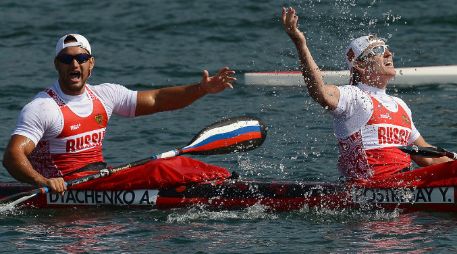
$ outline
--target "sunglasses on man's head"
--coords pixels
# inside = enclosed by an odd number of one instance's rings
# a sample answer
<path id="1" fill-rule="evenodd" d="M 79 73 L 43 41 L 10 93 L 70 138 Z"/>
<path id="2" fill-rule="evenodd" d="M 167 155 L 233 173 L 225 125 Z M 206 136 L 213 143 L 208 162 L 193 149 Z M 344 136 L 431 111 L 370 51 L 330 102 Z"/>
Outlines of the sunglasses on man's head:
<path id="1" fill-rule="evenodd" d="M 82 53 L 81 54 L 73 55 L 64 54 L 60 54 L 56 57 L 59 62 L 66 64 L 70 64 L 75 60 L 80 64 L 87 62 L 92 56 L 90 54 Z"/>
<path id="2" fill-rule="evenodd" d="M 363 61 L 370 57 L 375 56 L 379 56 L 384 55 L 386 50 L 388 50 L 391 52 L 392 52 L 389 46 L 384 44 L 382 45 L 376 46 L 365 52 L 358 58 L 358 60 Z"/>

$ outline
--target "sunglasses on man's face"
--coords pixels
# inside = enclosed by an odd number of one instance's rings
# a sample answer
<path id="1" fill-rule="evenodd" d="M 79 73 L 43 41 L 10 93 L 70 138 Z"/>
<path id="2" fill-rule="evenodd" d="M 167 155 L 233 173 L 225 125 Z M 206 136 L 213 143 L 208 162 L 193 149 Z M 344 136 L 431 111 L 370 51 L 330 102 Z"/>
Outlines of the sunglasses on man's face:
<path id="1" fill-rule="evenodd" d="M 389 50 L 389 52 L 392 52 L 389 46 L 387 45 L 378 45 L 380 46 L 376 46 L 365 52 L 357 59 L 364 62 L 367 58 L 374 56 L 380 56 L 384 55 L 386 50 Z"/>
<path id="2" fill-rule="evenodd" d="M 70 64 L 75 60 L 80 64 L 87 62 L 92 56 L 89 54 L 83 53 L 75 55 L 61 54 L 56 57 L 58 61 L 59 61 L 64 64 Z"/>

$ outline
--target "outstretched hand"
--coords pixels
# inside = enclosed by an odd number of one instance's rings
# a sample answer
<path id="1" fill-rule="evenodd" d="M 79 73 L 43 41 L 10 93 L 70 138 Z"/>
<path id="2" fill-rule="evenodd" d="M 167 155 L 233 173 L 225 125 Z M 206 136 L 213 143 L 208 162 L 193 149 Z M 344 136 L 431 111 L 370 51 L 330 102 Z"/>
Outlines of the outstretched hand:
<path id="1" fill-rule="evenodd" d="M 294 8 L 291 7 L 287 8 L 283 7 L 282 10 L 282 16 L 281 18 L 283 26 L 286 32 L 289 36 L 294 42 L 299 42 L 306 43 L 306 40 L 304 34 L 298 28 L 298 17 Z"/>
<path id="2" fill-rule="evenodd" d="M 226 89 L 227 88 L 233 89 L 233 82 L 236 81 L 236 78 L 232 76 L 235 74 L 235 71 L 231 70 L 227 67 L 223 67 L 225 68 L 220 69 L 218 73 L 214 76 L 210 77 L 208 71 L 206 70 L 203 71 L 202 79 L 200 83 L 201 86 L 206 92 L 211 93 L 217 93 L 222 91 Z"/>

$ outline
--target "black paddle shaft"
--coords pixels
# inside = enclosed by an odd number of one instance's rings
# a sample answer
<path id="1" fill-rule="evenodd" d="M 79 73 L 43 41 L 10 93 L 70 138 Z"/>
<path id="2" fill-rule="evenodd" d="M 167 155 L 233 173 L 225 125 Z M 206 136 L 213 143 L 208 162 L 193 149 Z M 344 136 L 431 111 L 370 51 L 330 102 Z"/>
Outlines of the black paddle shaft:
<path id="1" fill-rule="evenodd" d="M 453 152 L 451 152 L 439 147 L 421 147 L 414 145 L 410 146 L 399 146 L 398 148 L 402 151 L 411 155 L 414 155 L 427 157 L 434 158 L 443 157 L 445 156 L 455 160 L 456 158 L 457 160 L 457 154 Z"/>

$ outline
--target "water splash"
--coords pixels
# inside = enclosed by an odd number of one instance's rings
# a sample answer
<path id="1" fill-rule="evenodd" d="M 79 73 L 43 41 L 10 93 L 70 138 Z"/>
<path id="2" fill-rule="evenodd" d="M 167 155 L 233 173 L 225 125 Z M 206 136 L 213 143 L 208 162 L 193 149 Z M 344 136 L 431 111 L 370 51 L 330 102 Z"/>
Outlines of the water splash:
<path id="1" fill-rule="evenodd" d="M 10 204 L 4 204 L 6 205 L 1 205 L 0 208 L 0 215 L 3 215 L 8 214 L 15 210 L 15 206 Z"/>
<path id="2" fill-rule="evenodd" d="M 22 214 L 22 210 L 17 206 L 14 204 L 8 203 L 10 204 L 4 204 L 0 205 L 0 215 L 1 217 L 6 216 L 8 216 Z"/>
<path id="3" fill-rule="evenodd" d="M 362 207 L 358 209 L 350 208 L 345 208 L 331 209 L 324 206 L 315 206 L 313 207 L 305 206 L 297 212 L 299 215 L 311 221 L 318 223 L 348 222 L 361 221 L 374 221 L 393 220 L 397 218 L 401 215 L 401 210 L 397 209 L 392 210 L 378 209 L 373 209 L 373 207 Z"/>
<path id="4" fill-rule="evenodd" d="M 168 215 L 167 219 L 167 223 L 187 223 L 197 221 L 222 221 L 226 222 L 228 220 L 273 220 L 278 218 L 278 215 L 274 213 L 270 213 L 266 207 L 259 204 L 240 210 L 230 210 L 214 211 L 208 210 L 203 206 L 198 206 L 185 210 L 183 213 L 182 210 L 176 211 Z"/>

